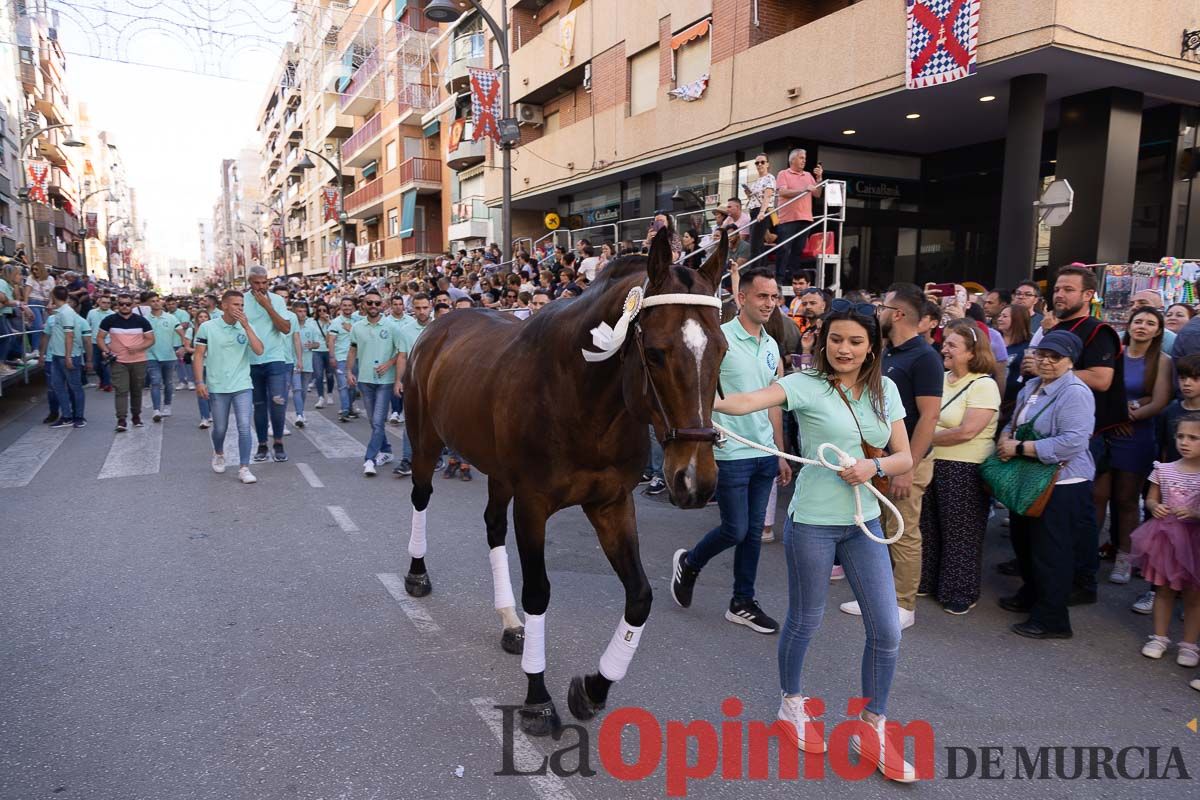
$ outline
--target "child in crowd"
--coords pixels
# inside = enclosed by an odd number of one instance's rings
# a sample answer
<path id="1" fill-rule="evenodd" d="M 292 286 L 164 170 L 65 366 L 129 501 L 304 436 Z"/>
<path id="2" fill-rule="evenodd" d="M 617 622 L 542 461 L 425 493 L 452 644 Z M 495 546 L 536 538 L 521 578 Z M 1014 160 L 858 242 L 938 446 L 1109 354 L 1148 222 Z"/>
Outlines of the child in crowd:
<path id="1" fill-rule="evenodd" d="M 1200 648 L 1196 645 L 1200 634 L 1200 412 L 1188 412 L 1178 418 L 1174 443 L 1180 458 L 1172 462 L 1155 462 L 1150 478 L 1151 484 L 1145 504 L 1153 518 L 1137 528 L 1131 538 L 1133 560 L 1140 566 L 1143 576 L 1156 587 L 1153 611 L 1154 632 L 1142 649 L 1143 656 L 1160 659 L 1171 644 L 1168 634 L 1176 597 L 1181 593 L 1184 606 L 1184 633 L 1178 647 L 1177 664 L 1191 668 L 1200 664 Z M 1200 678 L 1189 682 L 1193 688 L 1200 690 Z"/>

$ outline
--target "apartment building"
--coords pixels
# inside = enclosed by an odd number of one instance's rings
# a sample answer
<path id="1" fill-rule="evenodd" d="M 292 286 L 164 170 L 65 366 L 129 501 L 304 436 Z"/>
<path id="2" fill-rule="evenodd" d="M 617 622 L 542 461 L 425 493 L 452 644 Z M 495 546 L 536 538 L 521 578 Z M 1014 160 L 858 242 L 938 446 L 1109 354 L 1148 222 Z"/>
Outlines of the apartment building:
<path id="1" fill-rule="evenodd" d="M 263 262 L 264 239 L 258 223 L 263 206 L 260 176 L 262 172 L 260 154 L 257 149 L 247 148 L 242 150 L 237 158 L 222 160 L 220 170 L 220 193 L 214 207 L 209 233 L 212 252 L 214 277 L 227 281 L 244 278 L 248 267 Z"/>
<path id="2" fill-rule="evenodd" d="M 13 256 L 17 242 L 27 240 L 28 236 L 23 207 L 16 189 L 22 185 L 18 155 L 21 139 L 21 129 L 23 89 L 19 76 L 17 58 L 0 58 L 0 255 Z M 0 8 L 0 41 L 16 42 L 15 7 L 10 3 L 1 3 Z"/>
<path id="3" fill-rule="evenodd" d="M 983 0 L 976 74 L 948 85 L 905 90 L 906 17 L 904 4 L 895 0 L 690 0 L 491 0 L 486 7 L 497 17 L 501 1 L 509 3 L 513 110 L 522 123 L 522 138 L 512 157 L 516 236 L 543 237 L 542 215 L 555 210 L 570 228 L 593 228 L 596 238 L 641 238 L 645 220 L 611 228 L 613 222 L 647 217 L 660 208 L 680 216 L 681 224 L 702 228 L 712 207 L 742 192 L 757 153 L 767 153 L 773 173 L 784 169 L 791 148 L 806 148 L 809 169 L 821 162 L 827 177 L 847 180 L 845 239 L 839 245 L 842 287 L 880 289 L 894 280 L 975 280 L 1009 286 L 1039 265 L 1200 255 L 1200 181 L 1195 181 L 1200 120 L 1200 56 L 1180 46 L 1183 31 L 1200 28 L 1200 5 L 1192 0 L 1159 0 L 1151 5 L 1110 0 L 1058 0 L 1054 3 Z M 1038 230 L 1033 204 L 1045 184 L 1055 178 L 1068 178 L 1075 191 L 1075 209 L 1063 227 Z M 500 162 L 492 144 L 462 142 L 449 156 L 460 177 Z M 448 82 L 461 62 L 496 65 L 496 53 L 471 39 L 457 46 L 445 75 Z M 481 170 L 482 199 L 493 208 L 501 201 L 499 169 Z M 441 121 L 469 120 L 469 104 L 460 96 Z M 694 99 L 677 97 L 690 86 Z"/>

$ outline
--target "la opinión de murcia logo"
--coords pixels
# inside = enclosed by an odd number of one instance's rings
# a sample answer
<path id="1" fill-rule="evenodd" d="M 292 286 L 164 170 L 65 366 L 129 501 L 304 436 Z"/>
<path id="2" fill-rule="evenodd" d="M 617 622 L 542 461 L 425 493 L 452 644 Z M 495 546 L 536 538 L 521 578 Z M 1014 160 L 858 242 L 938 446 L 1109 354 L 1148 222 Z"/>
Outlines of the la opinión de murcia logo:
<path id="1" fill-rule="evenodd" d="M 525 777 L 553 774 L 561 778 L 596 776 L 594 762 L 611 777 L 624 782 L 644 782 L 664 766 L 665 795 L 684 798 L 695 782 L 718 779 L 723 781 L 822 780 L 831 775 L 846 780 L 861 781 L 876 773 L 879 744 L 874 728 L 857 717 L 869 701 L 852 697 L 845 710 L 849 718 L 830 727 L 817 718 L 805 724 L 805 738 L 818 736 L 828 744 L 824 754 L 801 753 L 794 726 L 786 721 L 739 720 L 745 705 L 736 697 L 727 697 L 720 706 L 724 718 L 715 724 L 707 720 L 661 721 L 645 708 L 625 706 L 614 710 L 601 721 L 593 750 L 588 727 L 565 723 L 554 735 L 555 749 L 534 768 L 522 770 L 515 763 L 514 740 L 520 705 L 496 705 L 502 714 L 503 740 L 501 769 L 494 776 Z M 1191 779 L 1179 748 L 1130 746 L 1116 748 L 1104 746 L 945 746 L 945 771 L 939 776 L 935 768 L 936 742 L 933 727 L 926 721 L 886 722 L 888 749 L 884 761 L 897 770 L 907 750 L 918 779 L 1114 780 Z M 825 712 L 824 702 L 810 697 L 805 709 L 815 718 Z M 862 756 L 851 751 L 850 737 L 860 738 Z M 623 742 L 636 739 L 636 747 L 623 748 Z"/>

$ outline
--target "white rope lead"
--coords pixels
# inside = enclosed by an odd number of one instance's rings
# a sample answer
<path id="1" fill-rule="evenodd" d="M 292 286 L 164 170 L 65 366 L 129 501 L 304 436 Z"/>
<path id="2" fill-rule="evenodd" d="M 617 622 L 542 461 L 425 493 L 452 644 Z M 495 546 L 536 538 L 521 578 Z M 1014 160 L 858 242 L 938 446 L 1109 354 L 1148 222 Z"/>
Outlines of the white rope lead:
<path id="1" fill-rule="evenodd" d="M 904 532 L 904 522 L 903 517 L 891 501 L 870 482 L 853 487 L 856 506 L 855 523 L 869 539 L 882 544 L 889 545 L 899 540 Z M 818 460 L 807 459 L 785 453 L 773 448 L 753 442 L 713 422 L 713 427 L 724 436 L 750 447 L 796 463 L 819 466 L 838 472 L 855 464 L 857 460 L 830 442 L 823 443 L 818 449 Z M 880 502 L 888 508 L 897 521 L 897 532 L 890 538 L 881 538 L 874 535 L 865 524 L 860 489 L 864 486 L 872 492 Z M 831 463 L 824 454 L 827 449 L 831 450 L 838 456 L 838 464 Z"/>

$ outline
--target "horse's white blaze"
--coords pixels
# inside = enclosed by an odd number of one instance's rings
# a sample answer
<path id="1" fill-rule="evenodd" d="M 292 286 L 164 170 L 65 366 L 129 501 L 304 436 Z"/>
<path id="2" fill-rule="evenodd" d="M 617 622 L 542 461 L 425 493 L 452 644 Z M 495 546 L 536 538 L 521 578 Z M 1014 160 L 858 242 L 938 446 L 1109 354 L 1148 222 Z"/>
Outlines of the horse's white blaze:
<path id="1" fill-rule="evenodd" d="M 703 425 L 703 398 L 700 389 L 703 358 L 708 342 L 708 338 L 700 325 L 696 320 L 689 318 L 684 323 L 682 329 L 682 335 L 684 343 L 695 359 L 697 374 L 698 411 L 700 418 L 700 425 Z"/>

